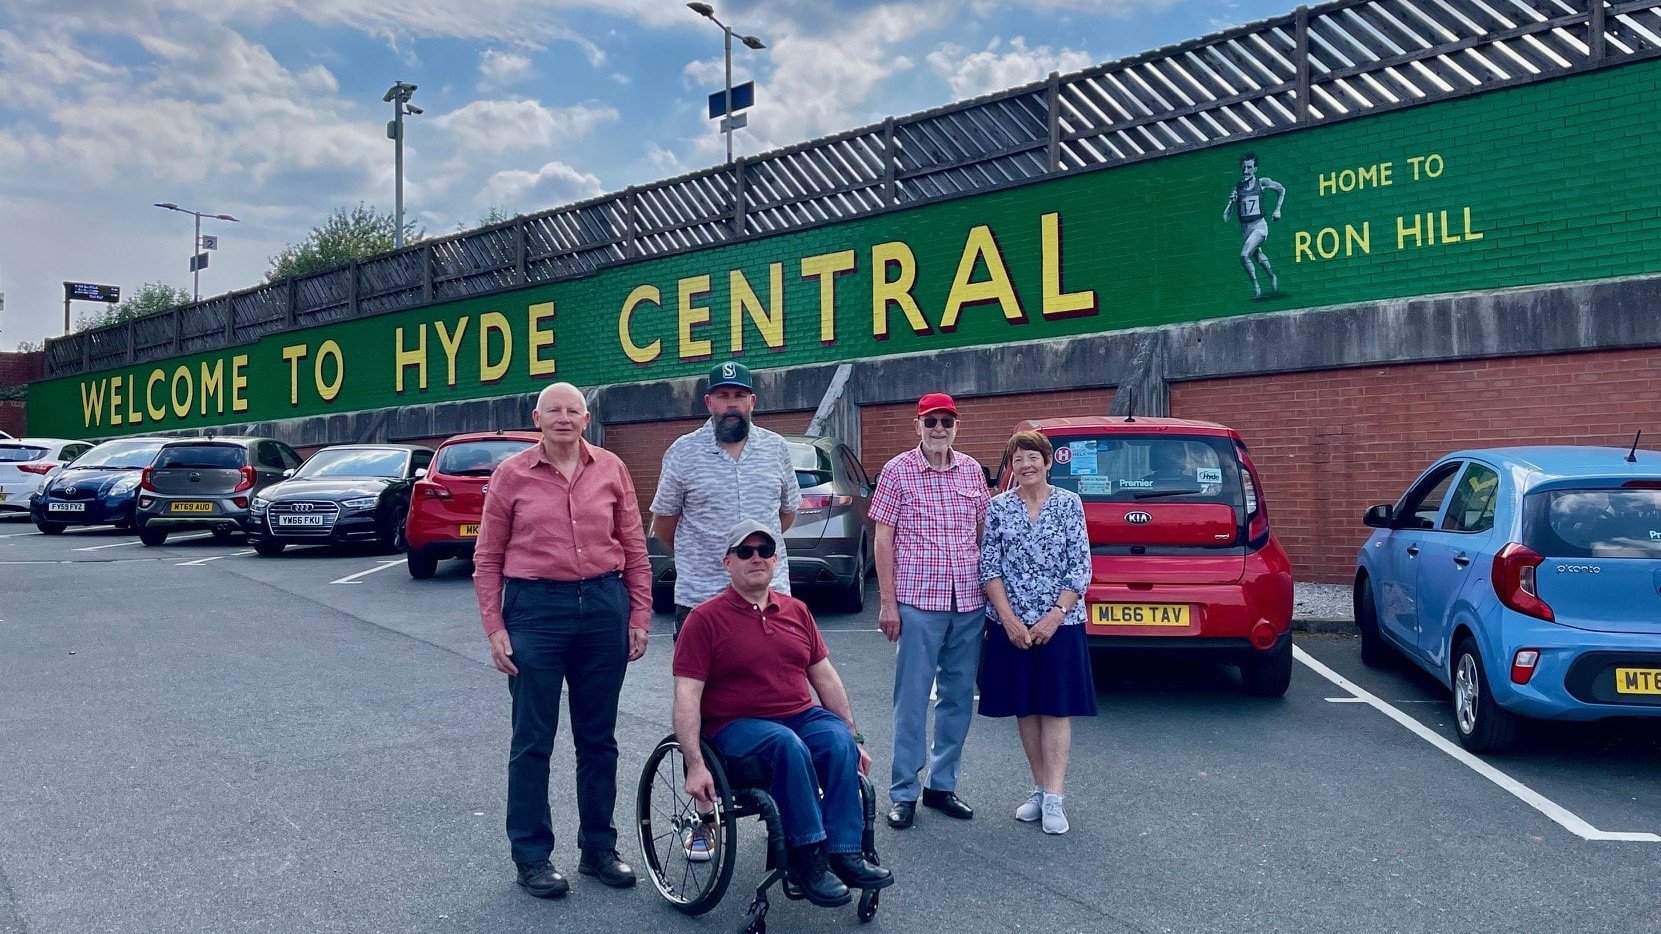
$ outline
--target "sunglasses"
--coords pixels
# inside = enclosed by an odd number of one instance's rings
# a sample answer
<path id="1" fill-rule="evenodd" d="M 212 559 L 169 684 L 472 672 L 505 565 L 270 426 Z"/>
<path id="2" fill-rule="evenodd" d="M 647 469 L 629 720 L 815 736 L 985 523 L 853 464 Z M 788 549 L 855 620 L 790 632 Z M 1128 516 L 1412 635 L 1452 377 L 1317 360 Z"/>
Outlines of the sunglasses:
<path id="1" fill-rule="evenodd" d="M 949 429 L 955 426 L 957 419 L 949 416 L 943 417 L 927 416 L 921 419 L 926 428 L 935 428 L 937 425 Z"/>
<path id="2" fill-rule="evenodd" d="M 733 555 L 742 560 L 748 560 L 757 555 L 764 559 L 769 559 L 775 556 L 776 550 L 775 543 L 767 542 L 759 545 L 742 544 L 729 549 L 728 553 Z"/>

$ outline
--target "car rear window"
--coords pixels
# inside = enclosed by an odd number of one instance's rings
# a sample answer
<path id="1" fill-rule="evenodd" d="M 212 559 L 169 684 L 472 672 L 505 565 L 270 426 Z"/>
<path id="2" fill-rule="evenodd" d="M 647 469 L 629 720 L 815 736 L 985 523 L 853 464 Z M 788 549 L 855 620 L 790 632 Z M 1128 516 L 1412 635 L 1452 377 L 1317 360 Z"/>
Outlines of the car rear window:
<path id="1" fill-rule="evenodd" d="M 0 445 L 0 463 L 23 463 L 38 460 L 46 454 L 47 449 L 43 447 L 20 445 Z"/>
<path id="2" fill-rule="evenodd" d="M 163 442 L 112 441 L 96 446 L 75 460 L 73 466 L 79 468 L 141 468 L 150 466 Z"/>
<path id="3" fill-rule="evenodd" d="M 1136 503 L 1141 502 L 1205 502 L 1244 507 L 1239 465 L 1232 442 L 1227 438 L 1207 436 L 1136 435 L 1116 434 L 1091 437 L 1065 436 L 1050 439 L 1056 447 L 1049 479 L 1052 484 L 1078 493 L 1086 502 Z"/>
<path id="4" fill-rule="evenodd" d="M 219 444 L 166 446 L 162 449 L 153 465 L 157 469 L 175 468 L 192 469 L 239 469 L 247 464 L 247 451 L 239 445 Z"/>
<path id="5" fill-rule="evenodd" d="M 436 472 L 455 476 L 488 476 L 504 460 L 535 443 L 529 440 L 504 438 L 477 441 L 461 442 L 446 446 L 438 453 Z"/>
<path id="6" fill-rule="evenodd" d="M 799 487 L 811 487 L 832 481 L 833 469 L 829 455 L 817 446 L 792 442 L 788 444 L 792 465 L 795 471 Z"/>
<path id="7" fill-rule="evenodd" d="M 1561 489 L 1529 494 L 1524 499 L 1523 520 L 1524 544 L 1545 556 L 1569 558 L 1661 558 L 1661 489 L 1615 489 Z"/>

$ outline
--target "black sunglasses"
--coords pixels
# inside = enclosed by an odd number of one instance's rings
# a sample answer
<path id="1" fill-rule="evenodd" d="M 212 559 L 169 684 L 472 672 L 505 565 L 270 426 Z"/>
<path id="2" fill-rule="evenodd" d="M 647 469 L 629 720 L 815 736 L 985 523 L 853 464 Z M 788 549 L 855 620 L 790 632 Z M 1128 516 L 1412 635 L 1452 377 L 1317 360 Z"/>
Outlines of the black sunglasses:
<path id="1" fill-rule="evenodd" d="M 921 420 L 926 428 L 933 428 L 938 425 L 948 429 L 953 428 L 957 420 L 953 417 L 944 417 L 926 416 Z"/>
<path id="2" fill-rule="evenodd" d="M 741 560 L 748 560 L 757 555 L 764 559 L 769 559 L 775 556 L 776 550 L 775 544 L 770 541 L 759 545 L 753 545 L 743 544 L 735 546 L 729 549 L 728 553 L 734 555 Z"/>

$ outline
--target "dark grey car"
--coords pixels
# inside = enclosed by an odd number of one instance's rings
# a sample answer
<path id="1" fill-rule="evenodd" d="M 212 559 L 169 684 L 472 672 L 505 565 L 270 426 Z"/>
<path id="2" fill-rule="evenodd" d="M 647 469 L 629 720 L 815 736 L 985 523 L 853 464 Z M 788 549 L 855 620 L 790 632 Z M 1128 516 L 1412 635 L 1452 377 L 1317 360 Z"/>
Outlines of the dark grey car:
<path id="1" fill-rule="evenodd" d="M 857 613 L 864 608 L 866 583 L 874 564 L 874 533 L 868 517 L 869 501 L 875 485 L 850 447 L 833 437 L 786 436 L 803 501 L 792 526 L 785 534 L 792 591 L 801 597 L 812 592 L 826 593 L 841 609 Z M 655 608 L 662 613 L 673 610 L 674 561 L 654 538 L 648 541 L 653 572 Z"/>
<path id="2" fill-rule="evenodd" d="M 178 439 L 163 445 L 151 467 L 143 471 L 135 519 L 144 545 L 161 545 L 172 531 L 211 530 L 217 540 L 247 531 L 252 496 L 282 479 L 284 472 L 299 467 L 302 459 L 287 445 L 273 439 L 252 437 Z"/>

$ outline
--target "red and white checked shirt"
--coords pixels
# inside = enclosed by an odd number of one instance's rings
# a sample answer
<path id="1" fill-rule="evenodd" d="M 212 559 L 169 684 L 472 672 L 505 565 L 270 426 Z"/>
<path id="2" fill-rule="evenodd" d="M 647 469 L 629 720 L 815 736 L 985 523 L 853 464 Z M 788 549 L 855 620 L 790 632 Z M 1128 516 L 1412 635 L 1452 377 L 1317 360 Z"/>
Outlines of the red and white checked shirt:
<path id="1" fill-rule="evenodd" d="M 895 594 L 897 601 L 926 611 L 966 611 L 983 608 L 985 601 L 979 578 L 979 524 L 983 521 L 989 500 L 985 475 L 977 460 L 954 449 L 948 469 L 932 468 L 920 446 L 895 457 L 882 469 L 868 510 L 871 520 L 894 528 Z"/>

